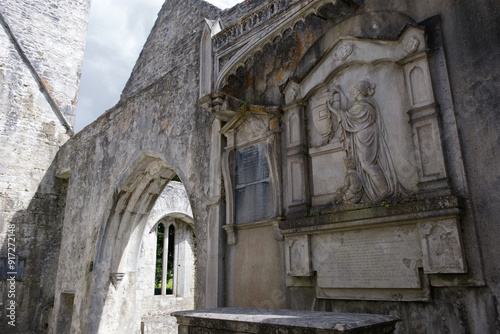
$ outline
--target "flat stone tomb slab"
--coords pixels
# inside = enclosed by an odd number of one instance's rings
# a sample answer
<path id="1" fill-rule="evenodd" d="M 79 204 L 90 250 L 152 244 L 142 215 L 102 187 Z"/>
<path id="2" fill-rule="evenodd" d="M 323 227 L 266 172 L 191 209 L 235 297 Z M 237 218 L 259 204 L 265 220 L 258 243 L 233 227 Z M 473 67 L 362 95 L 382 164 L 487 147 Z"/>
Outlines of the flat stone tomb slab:
<path id="1" fill-rule="evenodd" d="M 395 329 L 395 324 L 400 320 L 396 317 L 388 315 L 366 314 L 319 312 L 271 309 L 229 307 L 203 310 L 174 312 L 172 315 L 176 317 L 179 325 L 179 333 L 269 333 L 369 333 L 373 334 L 380 333 L 393 333 Z"/>

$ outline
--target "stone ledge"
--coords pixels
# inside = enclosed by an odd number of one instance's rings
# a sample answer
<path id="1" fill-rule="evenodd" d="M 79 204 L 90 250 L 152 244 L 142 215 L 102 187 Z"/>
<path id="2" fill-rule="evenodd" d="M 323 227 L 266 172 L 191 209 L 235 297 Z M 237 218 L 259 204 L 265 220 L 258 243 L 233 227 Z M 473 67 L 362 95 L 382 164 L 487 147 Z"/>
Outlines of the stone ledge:
<path id="1" fill-rule="evenodd" d="M 185 311 L 175 312 L 171 315 L 176 316 L 179 327 L 179 333 L 256 333 L 355 333 L 359 334 L 363 333 L 372 334 L 393 333 L 395 329 L 395 324 L 400 321 L 398 317 L 388 315 L 339 313 L 270 309 L 230 307 L 191 311 Z"/>
<path id="2" fill-rule="evenodd" d="M 387 201 L 373 204 L 337 204 L 327 207 L 316 208 L 304 216 L 296 219 L 280 221 L 279 228 L 285 233 L 293 233 L 306 228 L 320 229 L 355 228 L 359 225 L 386 224 L 407 222 L 412 223 L 418 220 L 438 217 L 442 218 L 448 216 L 453 217 L 457 217 L 462 213 L 460 199 L 454 196 L 447 196 L 443 197 L 433 198 L 418 200 L 412 200 L 400 203 Z"/>

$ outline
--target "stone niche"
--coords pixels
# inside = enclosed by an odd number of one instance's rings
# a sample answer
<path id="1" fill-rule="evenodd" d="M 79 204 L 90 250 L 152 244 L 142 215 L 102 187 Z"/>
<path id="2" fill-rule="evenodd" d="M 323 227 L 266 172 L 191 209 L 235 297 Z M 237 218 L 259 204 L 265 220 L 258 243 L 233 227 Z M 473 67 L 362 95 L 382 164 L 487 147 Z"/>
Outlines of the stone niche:
<path id="1" fill-rule="evenodd" d="M 279 109 L 275 107 L 267 107 L 250 105 L 240 101 L 234 111 L 229 112 L 226 104 L 225 111 L 228 120 L 220 131 L 226 138 L 227 142 L 221 161 L 225 192 L 226 204 L 226 224 L 224 228 L 228 233 L 228 244 L 236 244 L 236 229 L 251 225 L 263 225 L 272 224 L 280 214 L 282 206 L 281 195 L 281 184 L 279 174 L 279 128 L 278 123 Z"/>
<path id="2" fill-rule="evenodd" d="M 317 298 L 377 300 L 430 300 L 431 274 L 459 274 L 467 272 L 460 232 L 461 207 L 457 198 L 452 195 L 445 167 L 439 124 L 439 110 L 434 98 L 428 62 L 428 51 L 424 29 L 407 25 L 396 40 L 365 39 L 336 36 L 331 42 L 332 46 L 299 83 L 290 79 L 284 88 L 283 142 L 284 207 L 288 220 L 280 222 L 280 232 L 285 238 L 285 257 L 288 286 L 315 286 Z"/>

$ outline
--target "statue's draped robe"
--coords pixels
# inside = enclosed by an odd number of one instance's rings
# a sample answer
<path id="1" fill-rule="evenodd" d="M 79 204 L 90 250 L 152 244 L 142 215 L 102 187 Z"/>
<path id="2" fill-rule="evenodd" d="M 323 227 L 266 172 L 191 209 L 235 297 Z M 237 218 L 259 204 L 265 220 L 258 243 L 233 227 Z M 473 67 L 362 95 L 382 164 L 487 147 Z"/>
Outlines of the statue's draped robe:
<path id="1" fill-rule="evenodd" d="M 352 107 L 347 111 L 340 111 L 339 115 L 341 125 L 349 139 L 352 150 L 352 154 L 357 158 L 358 170 L 361 175 L 361 180 L 365 191 L 370 201 L 374 202 L 398 194 L 400 188 L 387 143 L 385 129 L 376 103 L 374 99 L 368 97 L 356 101 Z M 371 165 L 378 165 L 387 183 L 387 189 L 382 190 L 378 189 L 371 177 L 365 170 Z"/>

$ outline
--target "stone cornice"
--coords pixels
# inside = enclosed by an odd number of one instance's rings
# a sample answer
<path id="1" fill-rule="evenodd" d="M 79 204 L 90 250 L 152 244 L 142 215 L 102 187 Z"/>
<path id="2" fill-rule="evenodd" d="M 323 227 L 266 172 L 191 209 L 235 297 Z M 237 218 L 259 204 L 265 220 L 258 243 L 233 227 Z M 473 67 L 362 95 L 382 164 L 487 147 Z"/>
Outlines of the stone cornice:
<path id="1" fill-rule="evenodd" d="M 305 21 L 307 17 L 313 14 L 317 14 L 325 5 L 332 4 L 337 4 L 337 1 L 327 0 L 290 0 L 286 1 L 274 1 L 259 8 L 238 22 L 224 29 L 213 37 L 215 66 L 215 90 L 218 91 L 225 83 L 228 77 L 236 71 L 238 67 L 243 66 L 246 60 L 252 56 L 275 38 L 282 35 L 286 30 L 291 29 L 300 21 Z M 219 66 L 219 59 L 235 53 L 220 69 Z"/>

